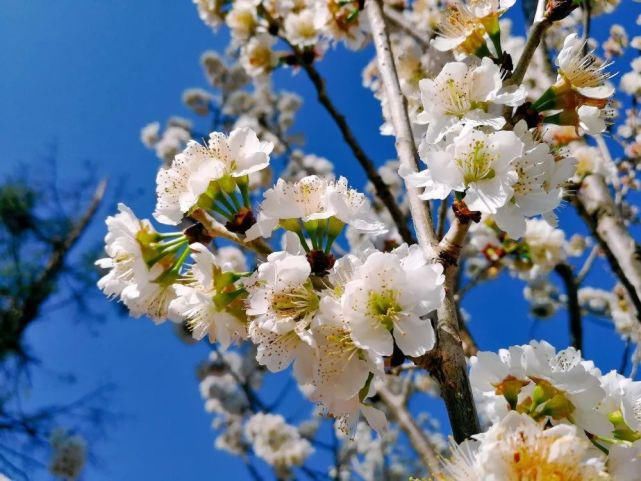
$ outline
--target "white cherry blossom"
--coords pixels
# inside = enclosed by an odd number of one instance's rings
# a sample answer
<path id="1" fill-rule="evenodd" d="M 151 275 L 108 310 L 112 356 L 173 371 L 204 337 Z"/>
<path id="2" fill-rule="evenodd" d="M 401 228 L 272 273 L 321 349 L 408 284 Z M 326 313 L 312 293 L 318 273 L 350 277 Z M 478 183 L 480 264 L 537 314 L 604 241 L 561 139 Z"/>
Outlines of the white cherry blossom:
<path id="1" fill-rule="evenodd" d="M 486 57 L 476 66 L 461 62 L 448 62 L 434 79 L 423 79 L 419 83 L 423 108 L 423 112 L 417 115 L 417 123 L 428 124 L 424 142 L 430 144 L 440 140 L 461 122 L 473 126 L 488 126 L 498 130 L 504 126 L 503 107 L 508 106 L 517 106 L 524 102 L 526 93 L 524 88 L 504 90 L 499 67 Z"/>
<path id="2" fill-rule="evenodd" d="M 207 193 L 211 183 L 225 177 L 240 178 L 261 170 L 269 165 L 269 155 L 274 147 L 272 143 L 259 141 L 254 131 L 249 128 L 243 127 L 232 131 L 228 137 L 218 132 L 211 132 L 207 146 L 191 140 L 184 151 L 178 155 L 170 165 L 159 170 L 156 181 L 157 185 L 157 203 L 154 217 L 160 222 L 172 225 L 178 224 L 189 211 L 196 206 L 203 195 Z"/>
<path id="3" fill-rule="evenodd" d="M 604 455 L 573 425 L 560 425 L 547 429 L 524 414 L 511 412 L 504 419 L 490 427 L 488 431 L 453 447 L 453 456 L 444 462 L 444 481 L 519 480 L 558 480 L 605 481 L 609 479 Z"/>
<path id="4" fill-rule="evenodd" d="M 186 275 L 187 283 L 175 285 L 176 297 L 171 303 L 169 307 L 172 317 L 185 320 L 195 339 L 199 340 L 207 335 L 210 342 L 219 342 L 225 350 L 233 342 L 247 337 L 247 330 L 242 307 L 242 300 L 235 297 L 233 279 L 233 273 L 224 270 L 228 267 L 204 245 L 196 243 L 190 246 L 194 263 Z M 222 281 L 226 276 L 231 277 L 228 281 Z"/>
<path id="5" fill-rule="evenodd" d="M 369 255 L 363 264 L 356 269 L 353 279 L 345 285 L 344 293 L 341 299 L 343 313 L 350 327 L 352 337 L 357 345 L 383 356 L 392 355 L 394 341 L 407 356 L 419 356 L 432 349 L 435 342 L 434 331 L 429 321 L 423 317 L 439 306 L 444 296 L 442 268 L 441 264 L 428 264 L 417 245 L 409 249 L 405 246 L 391 253 L 376 252 Z"/>
<path id="6" fill-rule="evenodd" d="M 517 182 L 518 176 L 514 165 L 516 160 L 521 157 L 523 150 L 523 143 L 513 132 L 501 131 L 488 134 L 478 129 L 465 128 L 453 138 L 449 138 L 436 145 L 422 144 L 420 151 L 421 158 L 427 165 L 428 169 L 409 176 L 409 180 L 413 185 L 425 188 L 421 198 L 426 199 L 444 199 L 452 192 L 466 192 L 465 201 L 471 210 L 492 214 L 505 205 L 514 193 L 513 185 Z"/>
<path id="7" fill-rule="evenodd" d="M 531 133 L 527 131 L 524 121 L 516 125 L 514 130 L 524 143 L 524 153 L 512 163 L 517 174 L 517 181 L 512 185 L 513 195 L 509 201 L 494 214 L 494 218 L 499 227 L 514 238 L 519 238 L 525 234 L 527 218 L 543 214 L 550 214 L 561 202 L 563 195 L 563 186 L 574 174 L 575 159 L 567 156 L 557 160 L 546 143 L 534 141 Z"/>
<path id="8" fill-rule="evenodd" d="M 312 174 L 292 184 L 280 178 L 273 188 L 265 192 L 257 222 L 246 234 L 249 240 L 259 237 L 270 237 L 273 230 L 283 221 L 299 220 L 305 222 L 323 220 L 333 218 L 344 224 L 348 224 L 360 230 L 376 233 L 381 233 L 385 231 L 384 225 L 374 217 L 368 200 L 365 195 L 349 188 L 346 180 L 343 176 L 337 181 L 332 181 Z"/>

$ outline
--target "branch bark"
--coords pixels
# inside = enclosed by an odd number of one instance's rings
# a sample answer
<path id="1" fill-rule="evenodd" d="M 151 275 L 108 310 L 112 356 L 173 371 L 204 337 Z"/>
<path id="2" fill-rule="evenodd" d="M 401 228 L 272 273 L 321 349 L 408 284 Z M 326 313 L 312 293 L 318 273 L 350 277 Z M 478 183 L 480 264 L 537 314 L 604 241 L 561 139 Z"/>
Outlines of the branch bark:
<path id="1" fill-rule="evenodd" d="M 505 85 L 520 85 L 524 77 L 528 67 L 541 41 L 546 30 L 551 26 L 553 22 L 547 18 L 542 18 L 540 19 L 536 19 L 530 30 L 527 42 L 512 75 L 505 83 Z"/>
<path id="2" fill-rule="evenodd" d="M 436 330 L 438 341 L 437 346 L 425 356 L 414 361 L 422 367 L 426 367 L 439 382 L 450 420 L 454 437 L 459 442 L 479 432 L 480 428 L 468 378 L 466 361 L 459 335 L 459 323 L 452 291 L 455 269 L 448 269 L 446 265 L 446 297 L 438 313 Z M 401 166 L 406 172 L 416 172 L 418 157 L 407 110 L 406 101 L 401 90 L 380 0 L 366 0 L 365 10 L 368 17 L 377 54 L 380 75 L 388 102 L 396 139 L 396 148 Z M 434 256 L 434 247 L 438 244 L 429 206 L 419 198 L 417 190 L 406 184 L 412 218 L 416 231 L 418 242 L 427 258 Z"/>
<path id="3" fill-rule="evenodd" d="M 198 221 L 212 238 L 221 238 L 226 239 L 237 244 L 241 247 L 258 254 L 263 259 L 267 257 L 272 251 L 271 247 L 262 239 L 248 242 L 240 236 L 231 232 L 224 226 L 202 209 L 197 209 L 189 216 L 194 220 Z"/>
<path id="4" fill-rule="evenodd" d="M 574 202 L 579 212 L 598 241 L 613 271 L 620 281 L 637 311 L 637 318 L 641 323 L 641 258 L 638 245 L 631 236 L 617 209 L 603 176 L 596 174 L 591 174 L 586 177 L 579 186 Z"/>
<path id="5" fill-rule="evenodd" d="M 555 266 L 555 271 L 563 281 L 565 287 L 567 299 L 568 320 L 570 340 L 570 344 L 577 350 L 583 350 L 583 329 L 581 311 L 578 298 L 578 284 L 572 268 L 568 263 L 561 263 Z"/>

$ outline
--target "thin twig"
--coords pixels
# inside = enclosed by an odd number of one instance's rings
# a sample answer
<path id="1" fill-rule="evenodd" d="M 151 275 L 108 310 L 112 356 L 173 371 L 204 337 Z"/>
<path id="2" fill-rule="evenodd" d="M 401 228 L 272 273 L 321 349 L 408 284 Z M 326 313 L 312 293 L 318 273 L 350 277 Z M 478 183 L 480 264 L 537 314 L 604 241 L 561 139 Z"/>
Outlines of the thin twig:
<path id="1" fill-rule="evenodd" d="M 512 76 L 505 82 L 505 85 L 520 85 L 524 77 L 526 72 L 546 30 L 552 25 L 552 21 L 544 17 L 545 18 L 535 20 L 530 30 L 527 42 L 520 57 L 517 65 L 513 72 Z"/>
<path id="2" fill-rule="evenodd" d="M 264 258 L 269 255 L 272 251 L 271 247 L 262 239 L 258 239 L 254 241 L 247 241 L 238 235 L 231 232 L 215 219 L 202 209 L 197 209 L 189 216 L 200 223 L 211 237 L 216 238 L 223 238 L 235 243 L 242 247 L 255 253 Z"/>
<path id="3" fill-rule="evenodd" d="M 577 286 L 581 285 L 589 273 L 595 261 L 599 257 L 600 249 L 599 245 L 594 245 L 576 277 L 576 282 Z"/>
<path id="4" fill-rule="evenodd" d="M 401 396 L 393 394 L 386 385 L 382 385 L 378 388 L 377 392 L 380 397 L 400 426 L 407 435 L 412 445 L 416 452 L 420 457 L 425 467 L 430 470 L 430 475 L 435 476 L 440 472 L 440 466 L 439 457 L 437 452 L 423 430 L 416 422 L 413 416 L 406 408 L 406 400 Z"/>

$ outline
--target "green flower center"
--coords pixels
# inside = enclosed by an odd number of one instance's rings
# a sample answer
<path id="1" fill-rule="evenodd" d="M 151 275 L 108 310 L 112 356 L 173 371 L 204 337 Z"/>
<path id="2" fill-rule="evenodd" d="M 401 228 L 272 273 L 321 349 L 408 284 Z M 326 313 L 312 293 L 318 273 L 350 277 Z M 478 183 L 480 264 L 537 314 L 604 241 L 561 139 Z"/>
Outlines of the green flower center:
<path id="1" fill-rule="evenodd" d="M 314 291 L 310 281 L 303 285 L 284 291 L 274 293 L 271 300 L 271 308 L 278 318 L 287 319 L 291 319 L 297 321 L 303 320 L 310 317 L 317 312 L 319 305 L 319 297 Z"/>
<path id="2" fill-rule="evenodd" d="M 462 155 L 455 159 L 456 165 L 463 171 L 464 181 L 467 186 L 471 183 L 494 178 L 496 174 L 493 168 L 494 163 L 498 157 L 488 149 L 488 145 L 483 140 L 475 140 L 472 144 L 470 149 Z"/>
<path id="3" fill-rule="evenodd" d="M 389 331 L 393 329 L 395 323 L 398 319 L 402 309 L 398 301 L 398 291 L 391 289 L 387 289 L 383 291 L 374 291 L 370 292 L 368 302 L 368 310 L 371 317 L 375 319 Z"/>

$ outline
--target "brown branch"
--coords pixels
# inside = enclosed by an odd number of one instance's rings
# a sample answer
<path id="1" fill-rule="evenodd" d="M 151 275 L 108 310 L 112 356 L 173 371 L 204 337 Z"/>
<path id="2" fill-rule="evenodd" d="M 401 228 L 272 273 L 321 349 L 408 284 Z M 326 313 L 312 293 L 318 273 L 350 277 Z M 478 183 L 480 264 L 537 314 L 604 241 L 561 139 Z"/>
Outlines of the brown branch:
<path id="1" fill-rule="evenodd" d="M 537 49 L 546 30 L 551 26 L 553 22 L 545 17 L 539 20 L 535 20 L 530 30 L 527 42 L 512 75 L 505 83 L 505 85 L 520 85 L 525 75 L 529 65 Z"/>
<path id="2" fill-rule="evenodd" d="M 579 186 L 574 202 L 579 212 L 598 241 L 613 271 L 624 287 L 637 312 L 637 318 L 641 323 L 641 258 L 639 252 L 639 247 L 631 236 L 615 205 L 603 176 L 596 174 L 591 174 L 586 177 Z"/>
<path id="3" fill-rule="evenodd" d="M 452 290 L 456 270 L 446 268 L 446 297 L 442 306 L 438 311 L 438 319 L 436 327 L 437 347 L 414 362 L 428 369 L 440 384 L 442 395 L 448 411 L 454 437 L 459 442 L 479 432 L 480 428 L 468 378 L 466 361 L 459 335 L 459 323 Z M 399 160 L 403 169 L 409 172 L 417 170 L 418 157 L 407 110 L 407 104 L 401 90 L 380 0 L 365 0 L 365 10 L 369 20 L 374 43 L 376 49 L 380 75 L 383 84 L 396 139 L 396 148 Z M 429 206 L 419 198 L 417 189 L 407 185 L 409 204 L 419 244 L 427 258 L 432 258 L 437 241 Z"/>
<path id="4" fill-rule="evenodd" d="M 349 126 L 344 115 L 338 110 L 328 96 L 324 79 L 313 65 L 303 59 L 302 54 L 296 53 L 300 58 L 302 66 L 316 89 L 318 100 L 325 108 L 339 129 L 343 137 L 374 187 L 376 194 L 388 210 L 403 240 L 408 243 L 413 243 L 414 239 L 407 225 L 406 219 L 389 188 L 380 175 L 371 159 L 366 155 Z"/>
<path id="5" fill-rule="evenodd" d="M 581 311 L 578 298 L 578 285 L 572 267 L 566 263 L 561 263 L 555 266 L 555 271 L 559 276 L 563 282 L 565 287 L 567 298 L 568 321 L 569 329 L 570 343 L 576 350 L 583 350 L 583 329 Z"/>
<path id="6" fill-rule="evenodd" d="M 262 258 L 266 258 L 272 251 L 271 247 L 262 239 L 258 239 L 253 241 L 247 241 L 239 235 L 231 232 L 224 226 L 202 209 L 197 209 L 189 216 L 193 219 L 199 222 L 205 229 L 208 235 L 214 238 L 222 238 L 228 240 L 237 244 L 241 247 L 258 254 Z"/>

